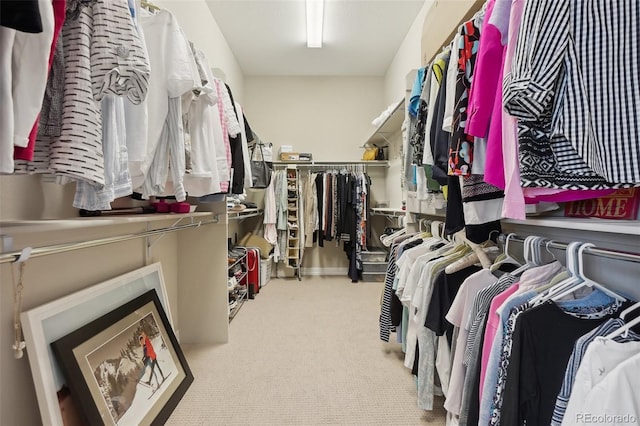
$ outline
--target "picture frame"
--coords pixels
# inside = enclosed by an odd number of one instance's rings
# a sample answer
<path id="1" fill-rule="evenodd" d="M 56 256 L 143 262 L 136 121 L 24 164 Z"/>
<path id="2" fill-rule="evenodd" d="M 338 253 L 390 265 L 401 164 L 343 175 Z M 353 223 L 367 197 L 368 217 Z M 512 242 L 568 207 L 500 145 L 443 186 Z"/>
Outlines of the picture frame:
<path id="1" fill-rule="evenodd" d="M 173 325 L 170 307 L 160 262 L 148 265 L 99 283 L 32 309 L 22 312 L 21 321 L 31 371 L 37 398 L 42 424 L 54 426 L 64 426 L 58 392 L 62 390 L 66 381 L 50 346 L 52 342 L 62 337 L 152 289 L 156 291 L 169 321 Z"/>
<path id="2" fill-rule="evenodd" d="M 192 373 L 155 291 L 151 290 L 50 344 L 68 381 L 68 385 L 88 424 L 95 425 L 141 425 L 164 424 L 194 380 Z"/>

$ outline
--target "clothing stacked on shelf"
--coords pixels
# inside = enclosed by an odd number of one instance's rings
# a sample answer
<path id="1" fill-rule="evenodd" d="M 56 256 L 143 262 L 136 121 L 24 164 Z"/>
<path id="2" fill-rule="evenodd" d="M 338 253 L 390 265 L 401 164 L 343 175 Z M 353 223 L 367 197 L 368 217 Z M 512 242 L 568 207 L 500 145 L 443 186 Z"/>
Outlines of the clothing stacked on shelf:
<path id="1" fill-rule="evenodd" d="M 572 242 L 567 249 L 567 271 L 557 259 L 545 264 L 541 253 L 542 237 L 528 237 L 525 241 L 525 262 L 521 264 L 509 254 L 508 241 L 504 254 L 493 260 L 490 266 L 467 260 L 481 250 L 492 252 L 496 247 L 471 249 L 467 243 L 450 241 L 426 231 L 414 234 L 398 233 L 390 246 L 390 253 L 380 317 L 380 339 L 389 342 L 392 331 L 403 345 L 405 355 L 404 364 L 417 378 L 418 404 L 421 409 L 432 410 L 436 394 L 444 394 L 447 424 L 474 425 L 517 425 L 580 424 L 585 414 L 596 416 L 640 416 L 640 394 L 635 375 L 630 373 L 638 364 L 640 335 L 625 331 L 638 321 L 625 322 L 624 318 L 631 303 L 627 298 L 612 291 L 606 284 L 590 281 L 583 273 L 583 251 L 588 245 Z M 623 397 L 615 398 L 606 394 L 615 388 L 616 380 L 623 380 L 624 389 L 632 389 Z M 630 359 L 619 364 L 618 359 Z"/>
<path id="2" fill-rule="evenodd" d="M 640 39 L 626 39 L 625 34 L 640 23 L 640 4 L 623 0 L 604 2 L 597 0 L 558 2 L 539 0 L 488 0 L 472 19 L 462 24 L 453 40 L 429 65 L 417 73 L 408 108 L 411 123 L 406 152 L 414 166 L 414 179 L 418 198 L 424 199 L 431 193 L 447 187 L 447 227 L 450 234 L 466 226 L 469 239 L 478 240 L 499 226 L 495 221 L 503 217 L 524 219 L 531 206 L 543 211 L 554 207 L 554 203 L 594 198 L 606 195 L 618 188 L 640 187 L 640 145 L 635 142 L 634 130 L 640 126 L 640 113 L 634 105 L 640 93 L 640 86 L 628 84 L 621 73 L 611 74 L 610 70 L 623 70 L 631 75 L 640 71 Z M 631 53 L 631 57 L 618 53 L 621 41 Z M 481 227 L 469 230 L 469 225 Z"/>
<path id="3" fill-rule="evenodd" d="M 230 88 L 213 74 L 205 53 L 189 42 L 174 16 L 168 11 L 155 7 L 143 8 L 135 0 L 40 0 L 29 3 L 39 7 L 40 32 L 27 33 L 25 29 L 0 27 L 3 35 L 0 67 L 7 71 L 3 80 L 2 125 L 0 173 L 43 174 L 57 183 L 76 182 L 74 207 L 87 210 L 108 210 L 113 199 L 139 192 L 144 199 L 153 196 L 174 196 L 180 202 L 188 195 L 197 197 L 219 193 L 241 193 L 251 182 L 247 143 L 254 137 L 239 103 L 234 102 Z M 3 10 L 3 20 L 23 16 L 16 11 L 7 11 Z"/>
<path id="4" fill-rule="evenodd" d="M 323 247 L 326 241 L 335 241 L 337 245 L 342 242 L 344 250 L 349 260 L 349 276 L 354 282 L 360 279 L 363 270 L 361 252 L 366 250 L 370 233 L 369 208 L 371 178 L 365 172 L 344 170 L 339 171 L 327 170 L 319 172 L 305 171 L 300 174 L 296 190 L 298 199 L 297 211 L 300 241 L 301 249 L 317 246 Z M 265 239 L 279 247 L 279 259 L 286 253 L 288 207 L 287 196 L 287 169 L 275 171 L 265 197 Z"/>

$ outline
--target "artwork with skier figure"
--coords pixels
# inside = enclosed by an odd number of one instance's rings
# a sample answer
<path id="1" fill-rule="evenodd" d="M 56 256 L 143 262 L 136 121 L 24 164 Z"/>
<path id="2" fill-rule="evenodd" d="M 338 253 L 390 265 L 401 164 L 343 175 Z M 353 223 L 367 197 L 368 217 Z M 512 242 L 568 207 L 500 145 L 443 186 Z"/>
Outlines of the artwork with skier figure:
<path id="1" fill-rule="evenodd" d="M 193 377 L 154 291 L 150 291 L 82 328 L 52 343 L 52 347 L 61 364 L 67 378 L 73 396 L 78 399 L 89 424 L 123 425 L 156 423 L 167 418 L 192 381 Z"/>

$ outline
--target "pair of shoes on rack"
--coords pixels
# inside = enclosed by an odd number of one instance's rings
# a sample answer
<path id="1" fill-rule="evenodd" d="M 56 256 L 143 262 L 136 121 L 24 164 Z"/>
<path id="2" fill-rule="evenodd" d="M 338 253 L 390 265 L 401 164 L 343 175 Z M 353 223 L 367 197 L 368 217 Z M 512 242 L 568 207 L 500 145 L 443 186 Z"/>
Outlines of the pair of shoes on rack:
<path id="1" fill-rule="evenodd" d="M 296 222 L 297 221 L 297 217 L 294 215 L 288 215 L 288 221 L 292 222 Z"/>
<path id="2" fill-rule="evenodd" d="M 228 292 L 233 292 L 237 287 L 238 286 L 236 277 L 235 276 L 228 278 Z"/>
<path id="3" fill-rule="evenodd" d="M 298 224 L 296 223 L 288 222 L 288 227 L 291 229 L 296 229 L 298 228 Z"/>

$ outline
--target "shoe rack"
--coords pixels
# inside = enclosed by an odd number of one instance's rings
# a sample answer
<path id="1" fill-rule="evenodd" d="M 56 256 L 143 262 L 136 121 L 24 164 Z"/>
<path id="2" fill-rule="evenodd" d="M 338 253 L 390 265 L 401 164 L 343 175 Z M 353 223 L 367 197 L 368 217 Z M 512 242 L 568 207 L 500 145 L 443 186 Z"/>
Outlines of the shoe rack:
<path id="1" fill-rule="evenodd" d="M 247 285 L 242 285 L 243 280 L 247 274 L 247 249 L 240 247 L 234 247 L 228 254 L 228 279 L 229 307 L 229 321 L 231 321 L 236 315 L 248 297 L 248 289 Z"/>
<path id="2" fill-rule="evenodd" d="M 295 167 L 289 167 L 286 169 L 287 183 L 287 239 L 287 251 L 286 266 L 296 270 L 296 276 L 301 279 L 300 269 L 301 267 L 301 249 L 300 220 L 301 220 L 299 208 L 300 205 L 299 200 L 300 193 L 299 176 L 299 170 Z"/>

